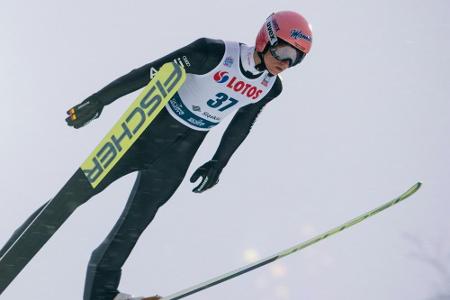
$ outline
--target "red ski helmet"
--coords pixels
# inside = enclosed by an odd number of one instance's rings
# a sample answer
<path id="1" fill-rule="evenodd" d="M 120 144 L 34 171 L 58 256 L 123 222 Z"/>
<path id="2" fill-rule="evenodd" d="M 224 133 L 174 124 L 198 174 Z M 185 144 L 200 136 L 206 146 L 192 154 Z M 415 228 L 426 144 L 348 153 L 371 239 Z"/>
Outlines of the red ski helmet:
<path id="1" fill-rule="evenodd" d="M 260 53 L 264 53 L 268 50 L 270 46 L 276 46 L 280 40 L 290 45 L 300 51 L 305 55 L 310 51 L 312 44 L 312 31 L 311 26 L 307 20 L 301 15 L 292 11 L 281 11 L 272 14 L 269 16 L 257 35 L 256 42 L 256 51 Z"/>

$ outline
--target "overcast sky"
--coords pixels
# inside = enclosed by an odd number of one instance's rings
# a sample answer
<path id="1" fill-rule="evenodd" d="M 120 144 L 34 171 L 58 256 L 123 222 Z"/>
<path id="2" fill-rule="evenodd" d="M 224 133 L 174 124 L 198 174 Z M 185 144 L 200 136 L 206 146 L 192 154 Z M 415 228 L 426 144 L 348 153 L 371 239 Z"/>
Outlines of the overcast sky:
<path id="1" fill-rule="evenodd" d="M 312 51 L 300 66 L 283 73 L 284 90 L 281 96 L 264 109 L 248 138 L 234 156 L 222 174 L 220 184 L 210 191 L 200 195 L 190 192 L 193 187 L 186 179 L 171 200 L 163 207 L 138 244 L 124 268 L 121 290 L 140 295 L 167 295 L 248 263 L 253 258 L 263 258 L 338 225 L 395 197 L 420 180 L 425 186 L 412 198 L 363 223 L 278 262 L 190 297 L 189 299 L 330 300 L 389 300 L 393 299 L 425 300 L 450 291 L 449 282 L 423 259 L 432 257 L 445 268 L 450 264 L 449 182 L 450 178 L 450 0 L 246 1 L 86 1 L 43 0 L 39 1 L 0 0 L 0 92 L 1 100 L 0 185 L 0 245 L 39 206 L 58 191 L 137 95 L 126 96 L 104 109 L 102 117 L 83 129 L 75 130 L 64 125 L 65 111 L 119 76 L 203 36 L 244 42 L 251 45 L 266 17 L 273 11 L 288 9 L 302 13 L 313 24 L 314 40 Z M 106 236 L 123 208 L 135 178 L 132 174 L 116 182 L 77 211 L 0 297 L 5 300 L 28 299 L 56 299 L 77 300 L 82 298 L 85 271 L 91 252 Z M 227 121 L 208 135 L 187 175 L 212 157 Z"/>

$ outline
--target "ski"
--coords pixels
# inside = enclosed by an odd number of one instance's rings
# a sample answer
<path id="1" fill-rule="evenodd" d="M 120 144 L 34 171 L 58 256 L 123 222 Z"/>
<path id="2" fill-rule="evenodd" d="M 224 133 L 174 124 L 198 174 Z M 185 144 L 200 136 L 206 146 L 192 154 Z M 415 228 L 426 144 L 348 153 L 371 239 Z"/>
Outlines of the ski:
<path id="1" fill-rule="evenodd" d="M 37 211 L 15 232 L 13 236 L 0 251 L 0 295 L 34 256 L 44 245 L 80 204 L 73 190 L 82 191 L 86 189 L 95 189 L 118 162 L 180 88 L 186 79 L 186 74 L 184 69 L 173 61 L 163 65 L 156 75 L 143 90 L 100 143 L 58 193 L 49 201 Z"/>
<path id="2" fill-rule="evenodd" d="M 161 300 L 174 300 L 183 298 L 214 286 L 231 279 L 239 276 L 273 262 L 301 250 L 342 231 L 394 205 L 414 194 L 421 186 L 421 182 L 418 182 L 405 192 L 396 198 L 374 209 L 336 227 L 319 235 L 285 250 L 263 259 L 227 273 L 186 289 L 180 291 L 171 295 L 162 298 Z"/>

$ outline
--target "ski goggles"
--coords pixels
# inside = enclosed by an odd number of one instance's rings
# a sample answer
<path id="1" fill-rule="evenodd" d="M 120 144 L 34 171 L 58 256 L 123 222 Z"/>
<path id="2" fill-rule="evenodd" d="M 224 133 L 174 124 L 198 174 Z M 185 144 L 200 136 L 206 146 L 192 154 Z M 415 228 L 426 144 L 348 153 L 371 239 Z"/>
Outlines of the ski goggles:
<path id="1" fill-rule="evenodd" d="M 277 44 L 279 45 L 269 47 L 269 50 L 272 56 L 276 59 L 280 61 L 288 61 L 289 63 L 289 67 L 293 67 L 301 62 L 305 55 L 305 53 L 287 44 Z"/>

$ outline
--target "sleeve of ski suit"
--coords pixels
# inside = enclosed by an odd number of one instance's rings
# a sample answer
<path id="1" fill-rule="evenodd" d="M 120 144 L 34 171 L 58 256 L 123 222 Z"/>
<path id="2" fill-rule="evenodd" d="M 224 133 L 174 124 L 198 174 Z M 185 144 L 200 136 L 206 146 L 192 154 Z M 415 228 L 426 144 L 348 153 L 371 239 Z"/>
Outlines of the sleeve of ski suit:
<path id="1" fill-rule="evenodd" d="M 107 105 L 119 98 L 125 95 L 133 92 L 143 87 L 149 83 L 152 70 L 158 70 L 165 63 L 172 61 L 177 61 L 182 63 L 187 73 L 196 74 L 205 74 L 214 68 L 221 60 L 225 51 L 225 46 L 223 41 L 205 38 L 201 38 L 155 61 L 149 63 L 139 68 L 133 70 L 127 74 L 115 80 L 96 93 L 90 96 L 90 100 L 100 101 L 103 105 Z"/>
<path id="2" fill-rule="evenodd" d="M 107 105 L 119 98 L 125 95 L 133 92 L 143 87 L 148 84 L 152 69 L 157 70 L 166 62 L 175 61 L 181 61 L 187 73 L 202 75 L 207 73 L 216 67 L 223 57 L 225 50 L 225 44 L 220 40 L 205 38 L 201 38 L 159 59 L 133 70 L 127 74 L 115 80 L 94 94 L 90 96 L 90 100 L 100 101 L 102 105 Z M 258 115 L 266 104 L 279 95 L 282 90 L 282 85 L 281 81 L 278 77 L 270 92 L 262 99 L 256 103 L 248 105 L 239 109 L 228 126 L 213 159 L 218 161 L 222 167 L 226 165 L 233 154 L 249 133 Z"/>
<path id="3" fill-rule="evenodd" d="M 256 103 L 245 106 L 239 109 L 228 126 L 222 138 L 219 147 L 212 159 L 217 161 L 224 167 L 242 142 L 243 142 L 249 133 L 260 112 L 261 112 L 264 106 L 279 95 L 282 91 L 282 83 L 279 77 L 277 77 L 275 84 L 267 95 L 262 99 Z"/>

